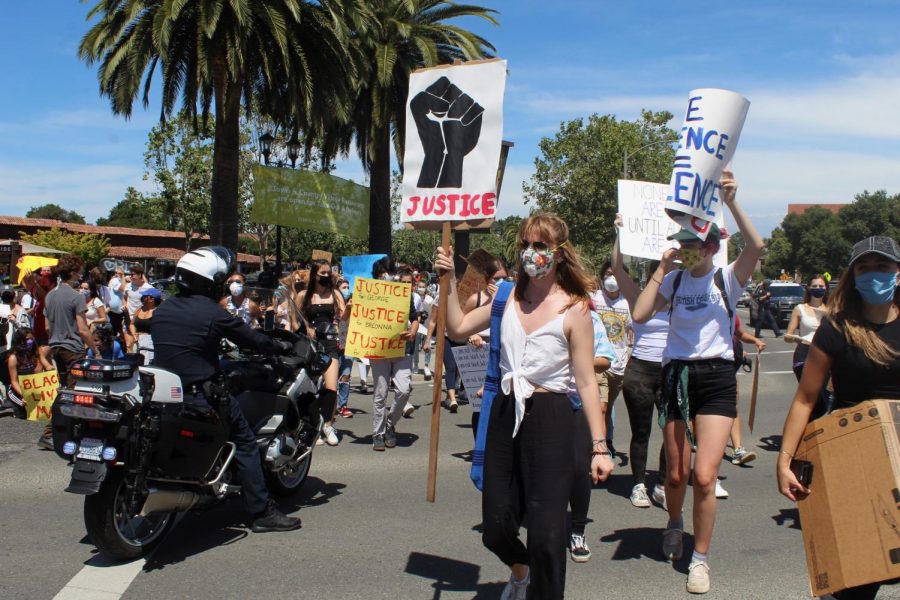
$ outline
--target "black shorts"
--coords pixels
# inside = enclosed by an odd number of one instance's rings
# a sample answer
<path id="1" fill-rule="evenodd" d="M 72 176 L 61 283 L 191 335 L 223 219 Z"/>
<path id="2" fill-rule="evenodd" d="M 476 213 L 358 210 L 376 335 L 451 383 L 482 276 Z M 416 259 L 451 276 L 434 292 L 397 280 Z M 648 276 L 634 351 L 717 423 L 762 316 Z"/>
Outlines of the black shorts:
<path id="1" fill-rule="evenodd" d="M 737 387 L 733 361 L 717 358 L 687 362 L 688 380 L 689 418 L 693 419 L 698 415 L 715 415 L 733 418 L 737 417 Z M 675 367 L 677 360 L 667 364 L 663 370 L 663 397 L 667 403 L 669 418 L 682 419 L 677 404 L 676 390 L 671 388 L 669 373 Z"/>

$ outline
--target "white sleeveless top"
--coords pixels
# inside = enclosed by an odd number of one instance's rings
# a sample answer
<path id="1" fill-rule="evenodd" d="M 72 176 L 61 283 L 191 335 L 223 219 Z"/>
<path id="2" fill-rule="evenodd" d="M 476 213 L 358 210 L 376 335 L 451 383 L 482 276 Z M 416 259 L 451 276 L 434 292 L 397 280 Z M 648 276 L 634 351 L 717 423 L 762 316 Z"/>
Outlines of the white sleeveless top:
<path id="1" fill-rule="evenodd" d="M 798 308 L 800 315 L 799 330 L 799 334 L 802 340 L 807 344 L 811 344 L 814 335 L 820 324 L 820 318 L 816 316 L 816 309 L 802 303 Z"/>
<path id="2" fill-rule="evenodd" d="M 511 297 L 507 303 L 501 323 L 500 369 L 501 375 L 500 387 L 505 395 L 513 395 L 516 402 L 515 412 L 516 416 L 513 437 L 517 434 L 525 413 L 525 400 L 533 395 L 536 386 L 555 393 L 566 394 L 571 378 L 569 343 L 564 333 L 563 327 L 566 311 L 527 336 L 515 309 L 515 300 Z"/>
<path id="3" fill-rule="evenodd" d="M 229 294 L 227 297 L 226 310 L 239 318 L 246 324 L 254 328 L 254 320 L 252 317 L 249 306 L 250 300 L 246 296 L 240 306 L 236 306 L 233 302 L 233 297 Z"/>
<path id="4" fill-rule="evenodd" d="M 651 362 L 661 363 L 663 352 L 667 343 L 669 328 L 668 310 L 656 312 L 647 323 L 633 323 L 634 336 L 634 343 L 632 357 Z"/>

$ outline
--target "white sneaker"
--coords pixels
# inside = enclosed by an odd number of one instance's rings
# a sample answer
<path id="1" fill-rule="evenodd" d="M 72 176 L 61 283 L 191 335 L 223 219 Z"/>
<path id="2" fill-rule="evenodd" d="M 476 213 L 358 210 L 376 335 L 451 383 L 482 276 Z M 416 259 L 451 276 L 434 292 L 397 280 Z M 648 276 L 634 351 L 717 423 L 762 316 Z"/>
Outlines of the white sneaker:
<path id="1" fill-rule="evenodd" d="M 530 573 L 524 580 L 520 581 L 516 580 L 512 574 L 501 595 L 500 600 L 526 600 L 527 594 L 527 588 L 530 581 Z"/>
<path id="2" fill-rule="evenodd" d="M 743 465 L 753 461 L 757 458 L 757 454 L 751 450 L 747 450 L 742 447 L 740 447 L 734 450 L 731 462 L 735 465 Z"/>
<path id="3" fill-rule="evenodd" d="M 729 493 L 721 484 L 721 482 L 718 478 L 716 482 L 715 493 L 715 497 L 720 499 L 724 499 L 729 497 Z"/>
<path id="4" fill-rule="evenodd" d="M 710 582 L 709 573 L 710 569 L 706 561 L 699 561 L 690 563 L 686 588 L 689 593 L 701 594 L 709 592 L 710 587 Z"/>
<path id="5" fill-rule="evenodd" d="M 631 502 L 635 507 L 646 508 L 651 506 L 651 504 L 645 484 L 639 483 L 634 486 L 630 498 Z"/>
<path id="6" fill-rule="evenodd" d="M 407 402 L 404 408 L 402 413 L 403 417 L 410 418 L 413 413 L 415 409 L 411 402 Z"/>
<path id="7" fill-rule="evenodd" d="M 571 559 L 577 563 L 584 563 L 589 561 L 592 555 L 591 551 L 586 543 L 584 535 L 572 533 L 570 536 L 569 549 Z"/>
<path id="8" fill-rule="evenodd" d="M 663 508 L 663 510 L 667 510 L 666 495 L 664 486 L 658 483 L 653 487 L 652 497 L 652 501 L 654 502 Z"/>
<path id="9" fill-rule="evenodd" d="M 332 446 L 337 446 L 340 442 L 339 437 L 334 427 L 328 426 L 323 427 L 322 437 L 327 445 Z"/>

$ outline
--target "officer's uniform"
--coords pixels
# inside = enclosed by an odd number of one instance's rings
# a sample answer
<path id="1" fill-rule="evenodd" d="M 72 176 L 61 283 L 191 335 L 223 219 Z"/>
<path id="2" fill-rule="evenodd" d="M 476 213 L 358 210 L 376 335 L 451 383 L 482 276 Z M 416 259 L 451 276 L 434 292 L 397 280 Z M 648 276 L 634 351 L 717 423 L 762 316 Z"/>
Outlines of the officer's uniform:
<path id="1" fill-rule="evenodd" d="M 242 347 L 248 347 L 264 353 L 277 353 L 280 347 L 274 340 L 251 329 L 238 318 L 231 315 L 215 301 L 204 295 L 180 295 L 163 302 L 154 312 L 151 323 L 151 333 L 155 351 L 153 366 L 166 369 L 179 375 L 184 386 L 186 402 L 206 403 L 206 398 L 202 391 L 202 384 L 215 376 L 219 370 L 219 343 L 224 338 Z M 243 485 L 243 498 L 246 509 L 252 515 L 264 512 L 269 498 L 260 463 L 260 457 L 254 434 L 236 401 L 230 404 L 230 440 L 236 443 L 235 459 Z"/>

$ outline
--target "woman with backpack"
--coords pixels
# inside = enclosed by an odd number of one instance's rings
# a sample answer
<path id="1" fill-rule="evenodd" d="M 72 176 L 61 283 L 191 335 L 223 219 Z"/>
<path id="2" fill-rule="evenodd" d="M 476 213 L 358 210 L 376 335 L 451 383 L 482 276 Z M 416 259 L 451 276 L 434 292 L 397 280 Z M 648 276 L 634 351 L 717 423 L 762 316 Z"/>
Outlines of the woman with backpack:
<path id="1" fill-rule="evenodd" d="M 569 240 L 567 225 L 557 216 L 544 213 L 524 218 L 518 230 L 519 277 L 516 283 L 502 282 L 491 302 L 464 314 L 458 301 L 455 278 L 451 276 L 446 310 L 448 334 L 461 340 L 490 326 L 490 354 L 471 474 L 477 486 L 482 489 L 483 543 L 512 570 L 502 599 L 559 598 L 564 597 L 567 543 L 566 510 L 578 463 L 573 445 L 578 419 L 587 417 L 591 440 L 584 439 L 581 452 L 591 453 L 590 468 L 594 481 L 605 480 L 614 468 L 606 442 L 606 432 L 593 365 L 593 330 L 588 303 L 595 284 Z M 435 264 L 437 272 L 454 273 L 453 252 L 439 247 Z M 584 412 L 575 409 L 567 395 L 573 375 Z M 519 528 L 527 510 L 529 524 L 527 546 L 519 539 Z"/>
<path id="2" fill-rule="evenodd" d="M 669 521 L 663 533 L 662 549 L 665 557 L 674 561 L 682 556 L 684 528 L 682 509 L 691 468 L 692 446 L 696 448 L 693 469 L 693 498 L 694 552 L 689 567 L 687 592 L 706 593 L 710 588 L 708 556 L 716 515 L 716 485 L 719 467 L 736 413 L 736 381 L 733 346 L 734 311 L 742 290 L 748 282 L 763 249 L 763 241 L 735 199 L 737 184 L 730 170 L 725 170 L 720 181 L 720 200 L 728 207 L 746 242 L 745 248 L 734 262 L 719 270 L 712 263 L 724 236 L 715 223 L 709 223 L 705 240 L 685 228 L 669 238 L 679 242 L 681 248 L 664 251 L 660 266 L 648 281 L 633 310 L 634 322 L 645 323 L 670 302 L 669 334 L 663 353 L 663 386 L 659 408 L 667 459 L 666 496 Z M 682 268 L 675 270 L 675 259 L 681 259 Z"/>

